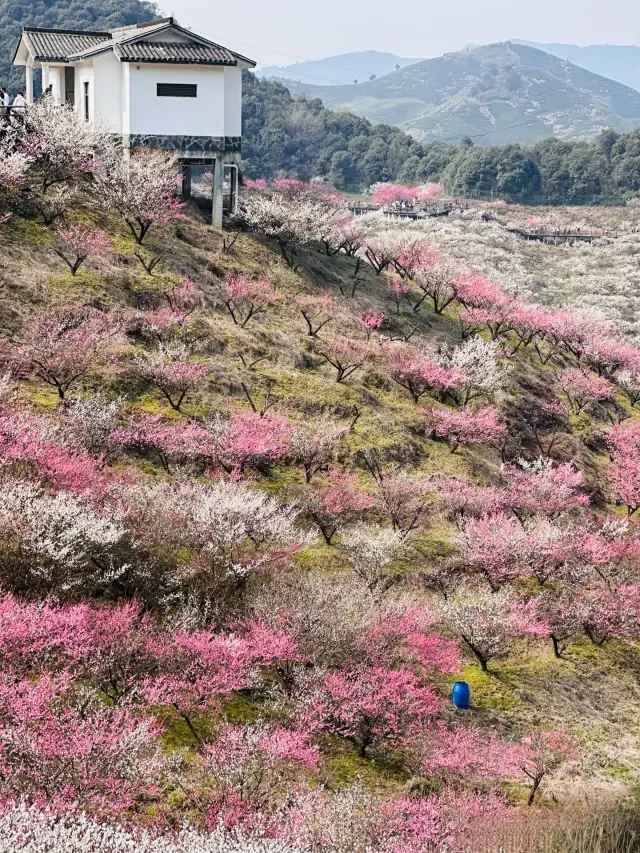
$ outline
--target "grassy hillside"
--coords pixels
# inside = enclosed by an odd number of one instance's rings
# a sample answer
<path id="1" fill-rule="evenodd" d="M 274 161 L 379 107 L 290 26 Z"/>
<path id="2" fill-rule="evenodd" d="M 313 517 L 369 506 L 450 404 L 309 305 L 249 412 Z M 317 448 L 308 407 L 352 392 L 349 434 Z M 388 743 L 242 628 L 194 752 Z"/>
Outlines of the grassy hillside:
<path id="1" fill-rule="evenodd" d="M 627 131 L 640 122 L 640 98 L 635 90 L 528 46 L 507 43 L 471 49 L 413 65 L 376 80 L 343 87 L 296 86 L 295 90 L 320 99 L 328 106 L 349 108 L 357 114 L 378 120 L 382 118 L 399 125 L 422 141 L 436 139 L 452 141 L 468 136 L 490 144 L 521 141 L 532 142 L 550 136 L 566 139 L 588 139 L 606 127 Z"/>
<path id="2" fill-rule="evenodd" d="M 167 833 L 186 823 L 204 835 L 168 853 L 199 853 L 215 842 L 223 853 L 497 852 L 632 853 L 640 772 L 640 533 L 636 519 L 640 498 L 640 353 L 636 323 L 639 245 L 631 208 L 618 211 L 548 212 L 548 228 L 615 226 L 626 235 L 587 247 L 530 245 L 472 207 L 444 222 L 401 223 L 377 214 L 353 221 L 333 188 L 287 180 L 246 189 L 234 230 L 218 232 L 172 198 L 175 162 L 140 152 L 127 161 L 78 122 L 63 158 L 47 103 L 32 108 L 24 134 L 40 131 L 32 161 L 6 150 L 2 195 L 0 470 L 1 757 L 3 801 L 48 804 L 74 819 L 78 806 L 106 825 L 114 820 Z M 472 689 L 469 709 L 451 707 L 451 686 L 462 679 Z M 521 223 L 527 212 L 502 205 L 493 211 L 508 223 Z M 14 817 L 0 808 L 0 834 Z"/>

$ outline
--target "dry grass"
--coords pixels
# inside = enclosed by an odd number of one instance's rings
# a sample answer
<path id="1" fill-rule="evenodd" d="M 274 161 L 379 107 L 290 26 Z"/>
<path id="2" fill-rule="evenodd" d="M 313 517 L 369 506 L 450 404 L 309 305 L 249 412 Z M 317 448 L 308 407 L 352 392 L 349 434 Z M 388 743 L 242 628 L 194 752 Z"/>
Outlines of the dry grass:
<path id="1" fill-rule="evenodd" d="M 521 814 L 512 822 L 471 827 L 466 840 L 464 853 L 636 853 L 640 848 L 640 815 L 636 809 L 627 807 L 597 810 L 592 812 L 585 809 L 560 812 L 535 812 L 531 815 Z"/>

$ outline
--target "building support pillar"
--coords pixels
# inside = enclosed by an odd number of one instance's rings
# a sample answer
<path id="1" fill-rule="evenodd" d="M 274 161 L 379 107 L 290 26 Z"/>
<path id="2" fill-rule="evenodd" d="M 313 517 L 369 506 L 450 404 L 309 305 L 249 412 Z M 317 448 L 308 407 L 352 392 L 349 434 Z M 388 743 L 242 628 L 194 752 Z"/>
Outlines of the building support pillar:
<path id="1" fill-rule="evenodd" d="M 33 98 L 34 70 L 32 65 L 27 65 L 25 69 L 26 75 L 26 87 L 25 94 L 26 100 L 29 105 L 33 104 Z"/>
<path id="2" fill-rule="evenodd" d="M 212 194 L 212 226 L 221 230 L 223 226 L 223 157 L 220 155 L 215 158 Z"/>
<path id="3" fill-rule="evenodd" d="M 42 90 L 43 94 L 46 92 L 50 84 L 50 68 L 48 63 L 42 63 Z"/>

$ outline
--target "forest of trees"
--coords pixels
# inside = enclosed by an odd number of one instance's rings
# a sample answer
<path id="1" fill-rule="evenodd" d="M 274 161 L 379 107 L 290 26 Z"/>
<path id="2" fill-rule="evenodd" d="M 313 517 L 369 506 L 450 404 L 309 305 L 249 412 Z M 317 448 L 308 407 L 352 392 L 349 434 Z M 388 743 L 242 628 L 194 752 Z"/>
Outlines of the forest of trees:
<path id="1" fill-rule="evenodd" d="M 285 174 L 307 180 L 315 176 L 327 176 L 338 189 L 359 190 L 379 181 L 401 181 L 412 183 L 418 179 L 424 151 L 422 147 L 403 131 L 388 125 L 377 125 L 345 111 L 331 111 L 324 108 L 320 100 L 294 99 L 287 88 L 276 82 L 260 79 L 248 71 L 244 77 L 243 154 L 245 173 L 250 178 L 270 178 Z"/>
<path id="2" fill-rule="evenodd" d="M 450 193 L 464 195 L 496 195 L 512 201 L 558 203 L 588 203 L 622 198 L 640 191 L 640 129 L 627 134 L 604 131 L 594 141 L 564 141 L 551 138 L 532 146 L 516 144 L 479 148 L 469 138 L 456 145 L 438 142 L 423 146 L 398 129 L 387 125 L 376 125 L 346 112 L 326 110 L 319 100 L 294 99 L 283 85 L 246 73 L 244 101 L 244 156 L 246 176 L 252 178 L 291 175 L 307 181 L 314 176 L 326 176 L 339 190 L 360 191 L 379 181 L 392 181 L 412 185 L 438 179 Z"/>

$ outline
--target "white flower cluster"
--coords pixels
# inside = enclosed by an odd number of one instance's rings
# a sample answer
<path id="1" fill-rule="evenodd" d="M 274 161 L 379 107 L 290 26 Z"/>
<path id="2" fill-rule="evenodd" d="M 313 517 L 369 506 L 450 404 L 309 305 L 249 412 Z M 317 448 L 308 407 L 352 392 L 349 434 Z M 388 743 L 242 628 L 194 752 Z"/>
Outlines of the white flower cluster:
<path id="1" fill-rule="evenodd" d="M 343 551 L 348 562 L 353 570 L 366 584 L 372 592 L 381 582 L 383 573 L 387 566 L 402 555 L 406 549 L 406 539 L 402 532 L 372 524 L 361 523 L 353 527 L 342 531 L 340 546 Z"/>
<path id="2" fill-rule="evenodd" d="M 133 834 L 118 826 L 99 823 L 81 813 L 60 817 L 51 812 L 21 804 L 10 807 L 0 818 L 0 853 L 305 853 L 301 848 L 295 848 L 284 842 L 259 835 L 247 836 L 240 833 L 228 832 L 221 829 L 205 835 L 190 829 L 184 829 L 173 837 L 159 837 L 147 832 Z"/>
<path id="3" fill-rule="evenodd" d="M 63 492 L 53 495 L 30 483 L 17 481 L 5 483 L 0 496 L 0 530 L 5 537 L 19 541 L 24 550 L 42 561 L 42 571 L 47 574 L 53 566 L 64 567 L 66 572 L 70 572 L 82 565 L 93 550 L 115 545 L 125 533 L 120 521 L 101 517 L 83 502 L 73 496 Z"/>
<path id="4" fill-rule="evenodd" d="M 472 336 L 456 348 L 443 350 L 440 360 L 441 367 L 460 370 L 464 375 L 465 379 L 463 391 L 464 403 L 468 403 L 472 399 L 479 396 L 489 396 L 503 388 L 507 382 L 510 368 L 500 362 L 501 349 L 500 344 L 495 341 L 487 341 L 479 336 Z"/>

